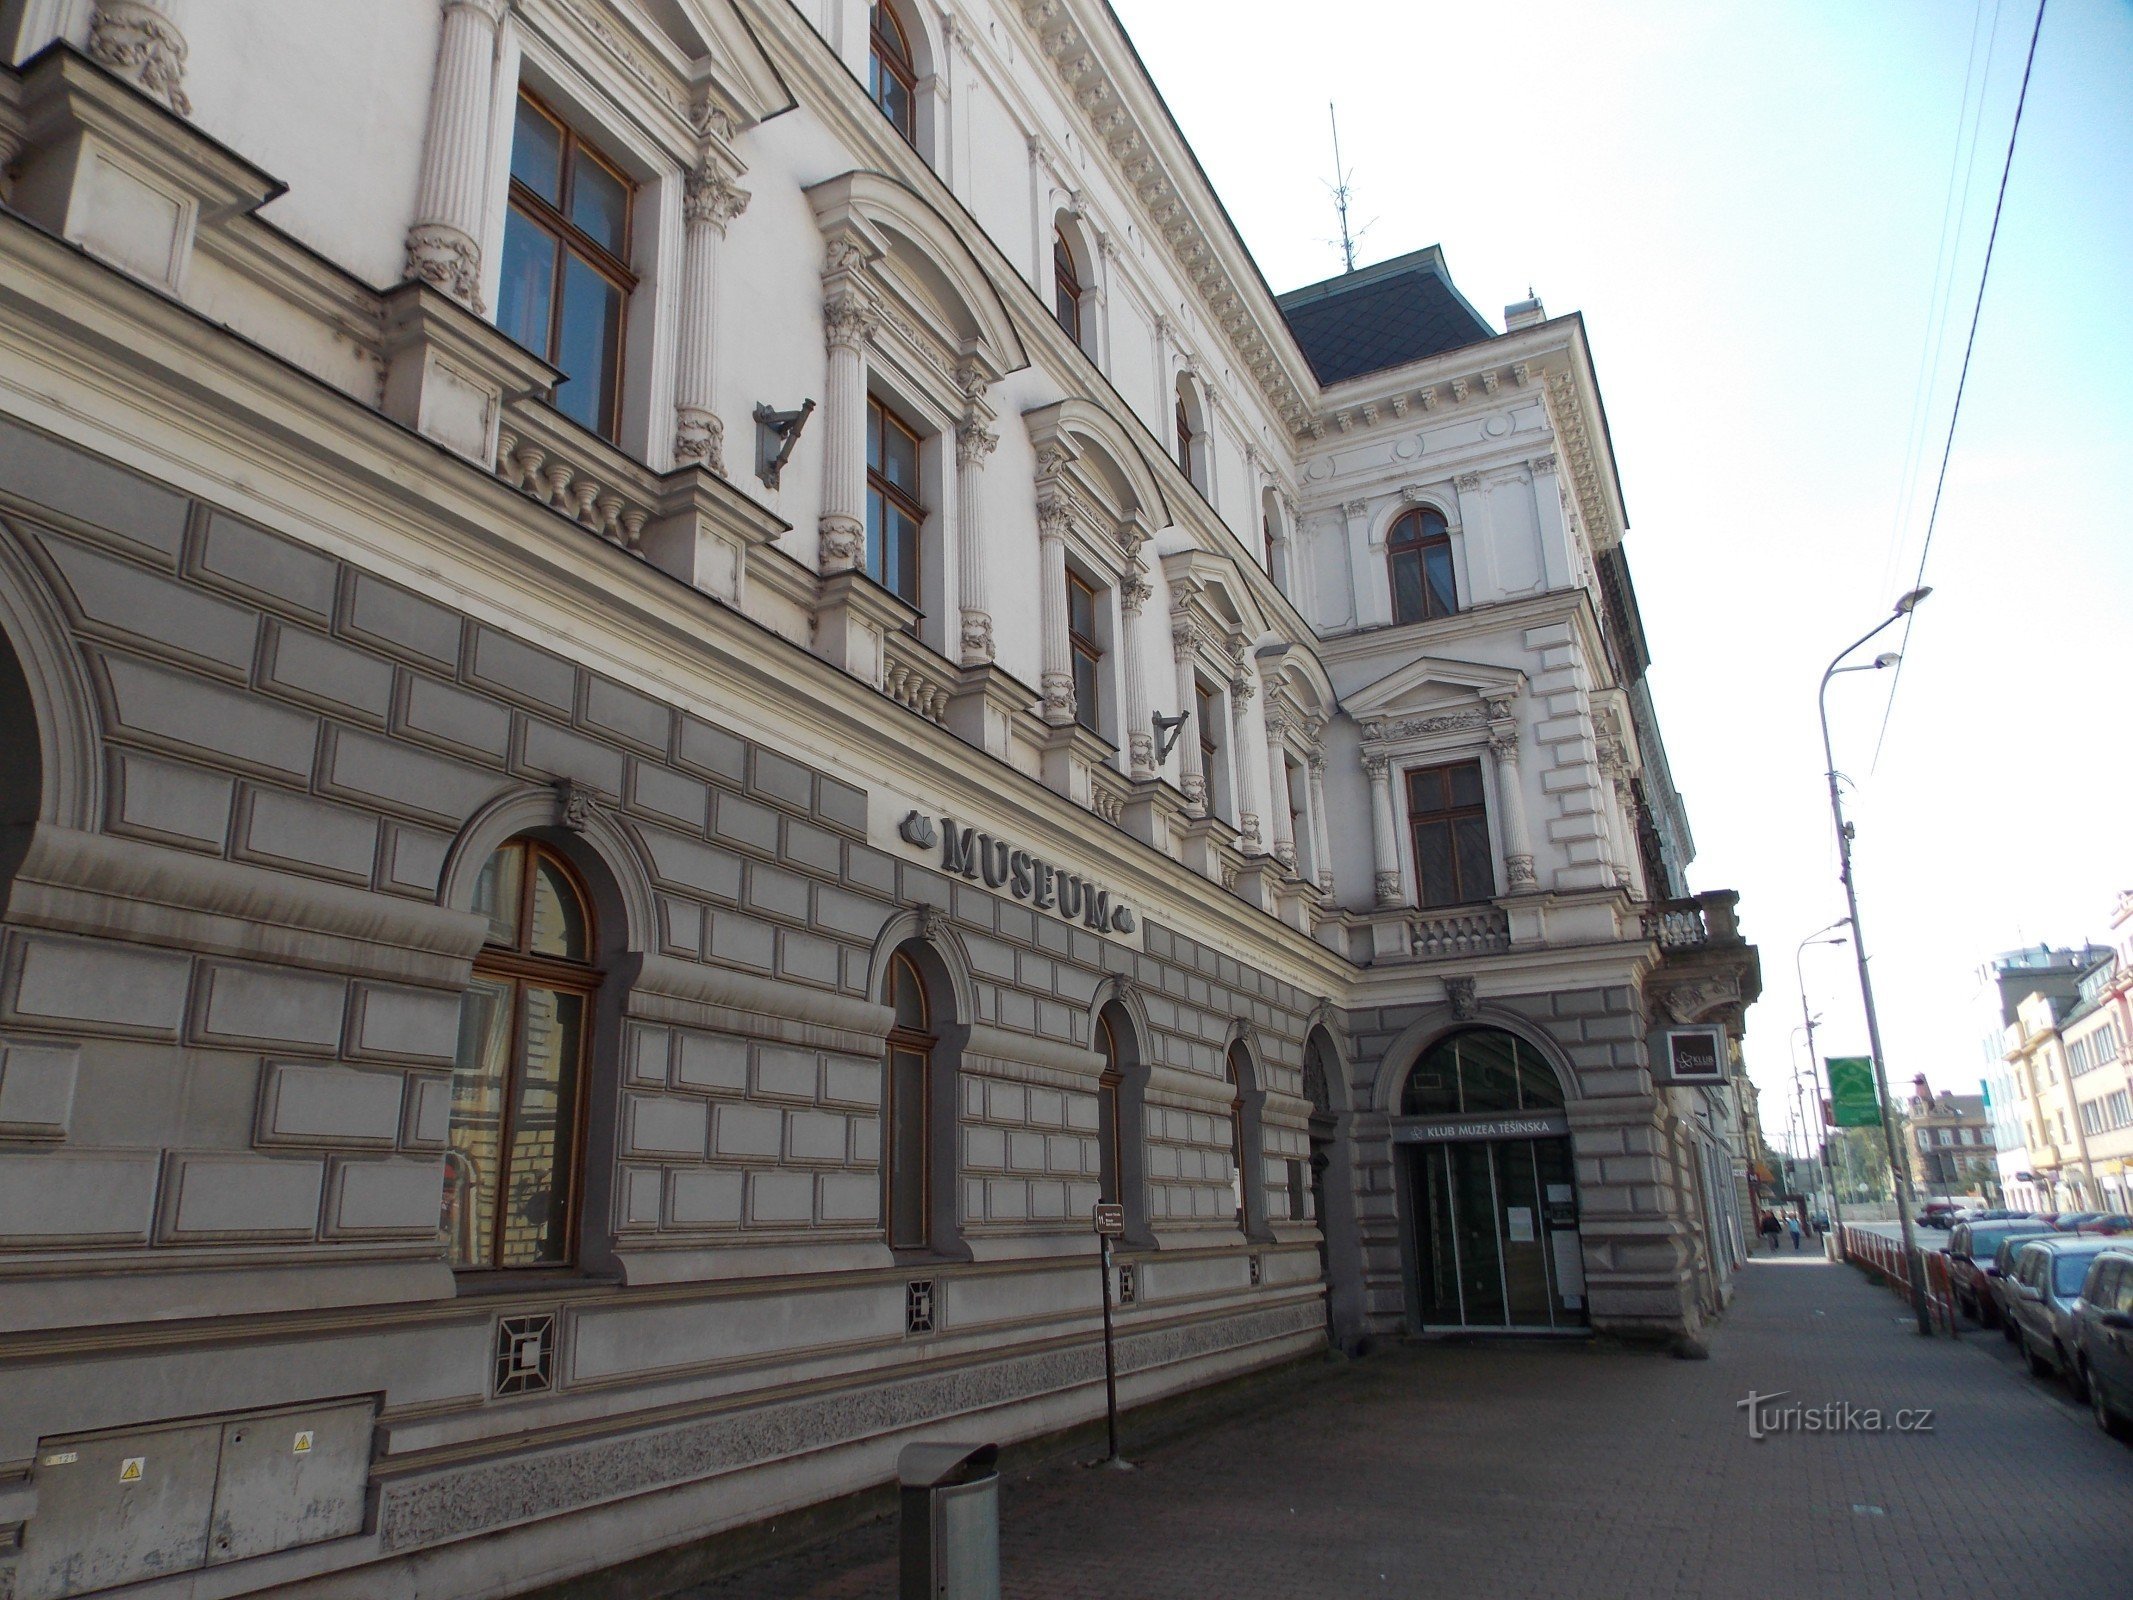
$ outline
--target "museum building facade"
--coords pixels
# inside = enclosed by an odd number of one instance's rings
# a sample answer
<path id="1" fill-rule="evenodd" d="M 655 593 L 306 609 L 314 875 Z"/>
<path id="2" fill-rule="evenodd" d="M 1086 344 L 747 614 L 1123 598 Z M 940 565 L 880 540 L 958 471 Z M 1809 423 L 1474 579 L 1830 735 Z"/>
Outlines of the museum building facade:
<path id="1" fill-rule="evenodd" d="M 1432 248 L 1277 297 L 1266 287 L 1110 10 L 1098 0 L 388 0 L 344 9 L 174 0 L 29 0 L 0 10 L 0 800 L 0 1596 L 510 1595 L 881 1483 L 914 1438 L 1026 1439 L 1088 1420 L 1104 1403 L 1094 1207 L 1116 1205 L 1120 1392 L 1131 1405 L 1339 1346 L 1448 1330 L 1688 1340 L 1723 1306 L 1741 1249 L 1738 1042 L 1760 976 L 1728 893 L 1689 893 L 1690 834 L 1649 693 L 1619 485 L 1583 321 L 1526 302 L 1482 318 Z"/>

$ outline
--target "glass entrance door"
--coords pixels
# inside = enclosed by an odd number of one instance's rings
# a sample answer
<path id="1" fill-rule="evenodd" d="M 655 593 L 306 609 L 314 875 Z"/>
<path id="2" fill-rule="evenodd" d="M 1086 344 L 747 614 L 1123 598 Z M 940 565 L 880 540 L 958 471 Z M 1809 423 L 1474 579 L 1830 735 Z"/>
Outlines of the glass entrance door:
<path id="1" fill-rule="evenodd" d="M 1543 1330 L 1581 1326 L 1584 1320 L 1569 1140 L 1553 1138 L 1534 1140 L 1450 1142 L 1414 1147 L 1410 1171 L 1417 1295 L 1421 1324 L 1427 1329 L 1498 1329 Z"/>

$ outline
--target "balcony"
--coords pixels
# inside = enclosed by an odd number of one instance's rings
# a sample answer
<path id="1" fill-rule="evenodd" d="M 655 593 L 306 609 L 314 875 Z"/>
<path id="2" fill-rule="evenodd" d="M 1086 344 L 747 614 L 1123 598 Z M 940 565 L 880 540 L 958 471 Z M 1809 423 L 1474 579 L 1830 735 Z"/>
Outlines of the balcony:
<path id="1" fill-rule="evenodd" d="M 1483 904 L 1430 910 L 1415 910 L 1406 914 L 1410 949 L 1417 958 L 1430 960 L 1507 951 L 1512 947 L 1508 912 L 1494 905 Z"/>

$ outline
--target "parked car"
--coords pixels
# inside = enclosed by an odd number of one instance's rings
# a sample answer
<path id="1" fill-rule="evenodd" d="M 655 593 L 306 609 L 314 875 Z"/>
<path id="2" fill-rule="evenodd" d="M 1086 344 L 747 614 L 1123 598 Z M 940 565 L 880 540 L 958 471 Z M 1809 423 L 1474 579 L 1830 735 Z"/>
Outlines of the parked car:
<path id="1" fill-rule="evenodd" d="M 1997 1274 L 1996 1255 L 2003 1241 L 2041 1235 L 2051 1231 L 2047 1225 L 2026 1218 L 1991 1221 L 1966 1221 L 1955 1224 L 1945 1251 L 1948 1257 L 1951 1291 L 1961 1312 L 1983 1325 L 1993 1326 L 2000 1320 L 1998 1302 L 1991 1280 Z"/>
<path id="2" fill-rule="evenodd" d="M 2121 1236 L 2133 1233 L 2133 1217 L 2122 1214 L 2107 1214 L 2092 1221 L 2081 1224 L 2078 1231 L 2084 1234 L 2107 1236 Z"/>
<path id="3" fill-rule="evenodd" d="M 1963 1208 L 1960 1202 L 1942 1200 L 1928 1201 L 1914 1219 L 1918 1225 L 1931 1228 L 1949 1228 L 1954 1222 Z"/>
<path id="4" fill-rule="evenodd" d="M 2090 1211 L 2068 1211 L 2055 1214 L 2051 1219 L 2059 1231 L 2071 1233 L 2078 1231 L 2084 1224 L 2101 1219 L 2108 1214 Z"/>
<path id="5" fill-rule="evenodd" d="M 1968 1220 L 1975 1221 L 1991 1221 L 2025 1219 L 2033 1219 L 2035 1214 L 2027 1210 L 1991 1208 L 1975 1212 Z"/>
<path id="6" fill-rule="evenodd" d="M 2037 1235 L 2014 1233 L 2005 1236 L 1994 1252 L 1992 1266 L 1986 1285 L 1992 1298 L 1998 1324 L 2007 1342 L 2016 1343 L 2018 1338 L 2017 1324 L 2012 1309 L 2015 1297 L 2014 1260 L 2019 1251 Z"/>
<path id="7" fill-rule="evenodd" d="M 2033 1374 L 2041 1378 L 2061 1373 L 2082 1399 L 2080 1370 L 2075 1360 L 2072 1315 L 2093 1259 L 2115 1248 L 2110 1240 L 2101 1237 L 2057 1234 L 2023 1243 L 2015 1259 L 2011 1308 L 2015 1316 L 2017 1338 Z"/>
<path id="8" fill-rule="evenodd" d="M 2078 1383 L 2086 1390 L 2096 1422 L 2109 1435 L 2123 1438 L 2133 1434 L 2133 1252 L 2117 1246 L 2098 1253 L 2091 1263 L 2073 1314 Z"/>

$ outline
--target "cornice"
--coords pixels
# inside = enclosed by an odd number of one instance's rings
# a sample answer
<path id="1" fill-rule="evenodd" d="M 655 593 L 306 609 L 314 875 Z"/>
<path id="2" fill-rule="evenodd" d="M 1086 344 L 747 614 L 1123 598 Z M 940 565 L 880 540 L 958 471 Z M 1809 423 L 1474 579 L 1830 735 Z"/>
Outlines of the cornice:
<path id="1" fill-rule="evenodd" d="M 1293 435 L 1307 427 L 1318 387 L 1270 291 L 1109 8 L 1083 0 L 1020 0 L 1020 14 L 1037 47 L 1084 118 L 1094 147 L 1108 153 L 1127 193 L 1136 197 L 1155 237 L 1162 238 L 1243 370 Z M 1178 181 L 1185 172 L 1201 178 L 1197 184 Z"/>
<path id="2" fill-rule="evenodd" d="M 308 529 L 321 547 L 436 595 L 474 616 L 540 638 L 597 670 L 656 685 L 678 705 L 723 724 L 753 724 L 758 734 L 804 722 L 818 741 L 794 755 L 851 772 L 847 752 L 866 752 L 865 782 L 917 794 L 982 796 L 995 829 L 1054 839 L 1100 864 L 1114 886 L 1164 921 L 1193 918 L 1197 937 L 1317 993 L 1346 986 L 1353 964 L 1155 850 L 1099 822 L 1069 799 L 916 716 L 767 628 L 651 566 L 273 354 L 8 214 L 0 218 L 0 371 L 15 374 L 15 412 L 241 512 Z M 19 387 L 24 376 L 60 369 L 70 381 L 57 399 Z M 243 465 L 217 471 L 217 456 Z"/>

